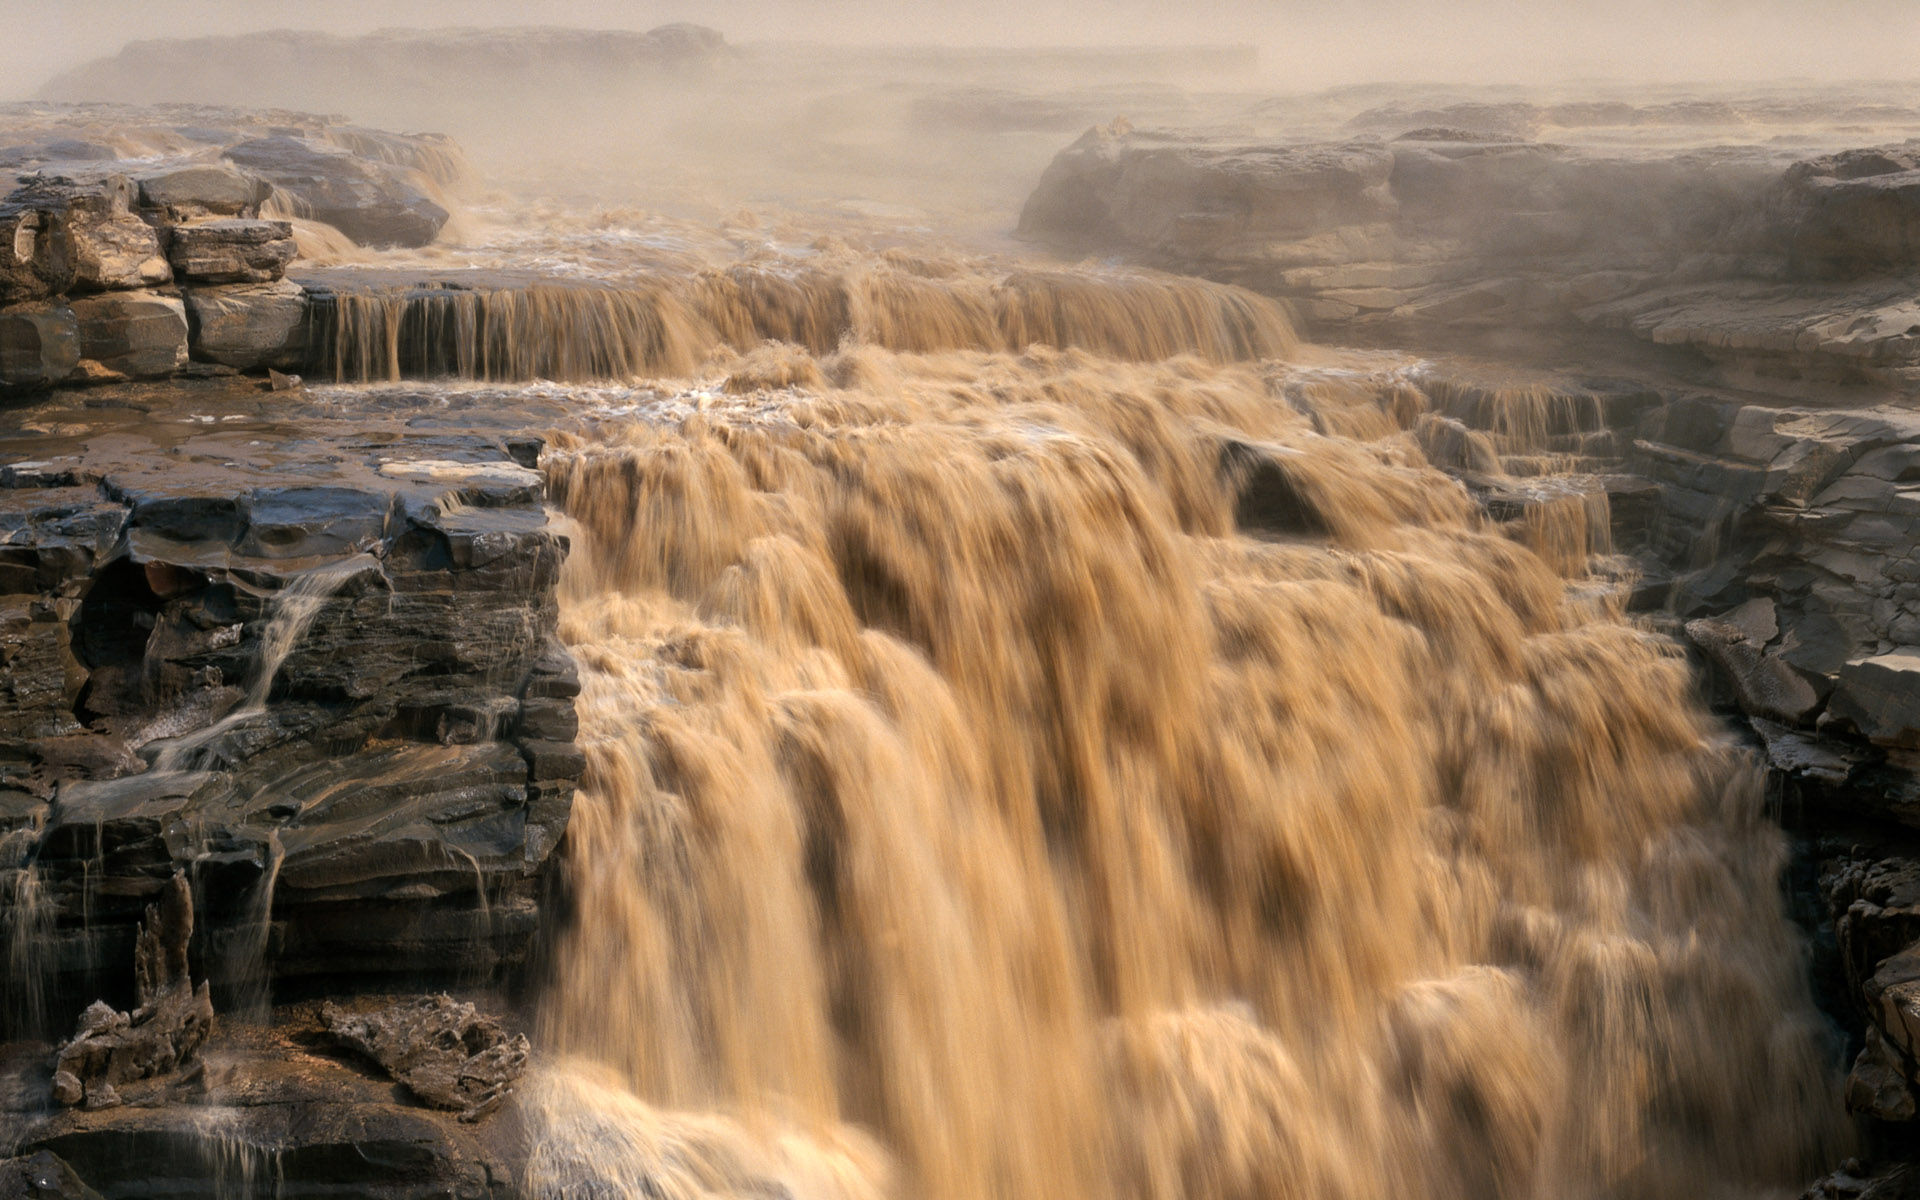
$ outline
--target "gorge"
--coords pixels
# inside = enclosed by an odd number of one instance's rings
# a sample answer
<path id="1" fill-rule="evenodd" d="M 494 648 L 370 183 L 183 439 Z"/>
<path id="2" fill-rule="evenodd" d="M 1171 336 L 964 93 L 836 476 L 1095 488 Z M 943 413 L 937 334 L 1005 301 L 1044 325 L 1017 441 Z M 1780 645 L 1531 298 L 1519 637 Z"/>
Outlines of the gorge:
<path id="1" fill-rule="evenodd" d="M 913 50 L 761 43 L 670 25 L 619 35 L 557 29 L 248 33 L 133 43 L 0 110 L 0 830 L 0 1196 L 1033 1198 L 1903 1196 L 1913 1189 L 1920 1059 L 1920 310 L 1920 84 L 1275 87 L 1250 48 Z"/>

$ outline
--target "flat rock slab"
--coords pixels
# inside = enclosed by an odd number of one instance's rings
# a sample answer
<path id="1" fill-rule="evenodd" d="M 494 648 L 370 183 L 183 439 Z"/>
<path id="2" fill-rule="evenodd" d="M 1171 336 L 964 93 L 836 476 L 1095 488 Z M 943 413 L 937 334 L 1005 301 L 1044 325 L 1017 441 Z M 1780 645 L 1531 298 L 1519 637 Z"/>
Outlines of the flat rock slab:
<path id="1" fill-rule="evenodd" d="M 206 283 L 267 283 L 280 279 L 297 252 L 289 221 L 229 218 L 173 226 L 170 231 L 168 257 L 177 276 L 182 280 Z"/>
<path id="2" fill-rule="evenodd" d="M 1844 666 L 1830 708 L 1835 716 L 1851 722 L 1860 732 L 1878 745 L 1920 749 L 1920 649 L 1906 649 L 1897 652 L 1851 661 Z"/>

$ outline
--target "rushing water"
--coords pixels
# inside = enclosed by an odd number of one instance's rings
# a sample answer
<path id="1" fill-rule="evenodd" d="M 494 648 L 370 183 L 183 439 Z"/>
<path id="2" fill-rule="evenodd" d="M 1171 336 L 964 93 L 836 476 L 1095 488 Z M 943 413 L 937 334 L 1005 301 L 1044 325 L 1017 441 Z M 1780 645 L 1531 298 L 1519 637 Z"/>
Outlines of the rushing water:
<path id="1" fill-rule="evenodd" d="M 976 348 L 902 355 L 868 346 L 760 349 L 692 415 L 643 414 L 558 441 L 543 462 L 555 500 L 577 527 L 563 587 L 563 630 L 583 668 L 580 734 L 590 762 L 567 839 L 574 916 L 545 1005 L 545 1039 L 562 1062 L 537 1087 L 533 1191 L 543 1195 L 1007 1198 L 1678 1197 L 1769 1194 L 1793 1188 L 1841 1149 L 1833 1076 L 1776 885 L 1783 853 L 1748 764 L 1718 742 L 1673 651 L 1568 579 L 1598 535 L 1498 529 L 1425 456 L 1446 432 L 1487 470 L 1566 431 L 1532 399 L 1464 442 L 1459 401 L 1398 374 L 1317 370 L 1220 354 L 1009 352 L 993 338 Z M 1249 461 L 1270 463 L 1288 485 L 1290 527 L 1240 528 L 1237 490 Z"/>

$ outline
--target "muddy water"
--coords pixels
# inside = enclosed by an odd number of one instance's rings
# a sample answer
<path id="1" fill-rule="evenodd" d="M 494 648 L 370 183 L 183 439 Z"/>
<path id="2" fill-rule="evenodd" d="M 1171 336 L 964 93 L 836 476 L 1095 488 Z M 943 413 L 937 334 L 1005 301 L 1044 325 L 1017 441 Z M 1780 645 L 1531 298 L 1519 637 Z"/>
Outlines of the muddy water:
<path id="1" fill-rule="evenodd" d="M 1716 740 L 1673 653 L 1562 576 L 1580 571 L 1574 539 L 1543 531 L 1553 564 L 1487 522 L 1423 451 L 1448 406 L 1402 373 L 1314 369 L 1215 353 L 1010 352 L 991 340 L 978 349 L 760 348 L 725 386 L 558 441 L 543 463 L 555 498 L 577 527 L 563 594 L 563 632 L 583 666 L 582 739 L 590 764 L 569 831 L 568 873 L 577 911 L 545 1009 L 545 1039 L 559 1062 L 540 1086 L 532 1186 L 539 1195 L 1016 1198 L 1741 1196 L 1785 1192 L 1842 1149 L 1833 1080 L 1777 888 L 1782 843 L 1761 815 L 1753 770 Z M 1494 466 L 1535 432 L 1530 408 L 1474 450 Z M 1242 504 L 1239 487 L 1279 479 L 1285 504 Z"/>

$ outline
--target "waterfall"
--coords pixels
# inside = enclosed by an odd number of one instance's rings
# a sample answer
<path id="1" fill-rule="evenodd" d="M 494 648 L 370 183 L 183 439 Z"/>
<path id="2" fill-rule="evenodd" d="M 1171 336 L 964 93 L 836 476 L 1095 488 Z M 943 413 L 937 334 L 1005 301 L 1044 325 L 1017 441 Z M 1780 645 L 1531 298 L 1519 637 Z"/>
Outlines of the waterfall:
<path id="1" fill-rule="evenodd" d="M 780 367 L 679 419 L 635 420 L 556 440 L 543 461 L 554 500 L 578 527 L 562 588 L 562 630 L 582 668 L 581 741 L 589 760 L 565 855 L 574 906 L 542 1022 L 556 1064 L 536 1094 L 534 1195 L 1014 1198 L 1683 1197 L 1768 1194 L 1795 1186 L 1844 1147 L 1831 1062 L 1778 891 L 1783 839 L 1763 818 L 1757 769 L 1716 735 L 1675 652 L 1563 580 L 1602 539 L 1573 526 L 1606 518 L 1581 499 L 1543 508 L 1532 534 L 1500 528 L 1421 449 L 1469 406 L 1398 372 L 1344 373 L 1192 353 L 1147 362 L 989 341 L 972 350 L 906 355 L 867 345 L 777 355 Z M 1581 406 L 1543 398 L 1479 416 L 1486 453 L 1514 453 L 1585 428 Z"/>

